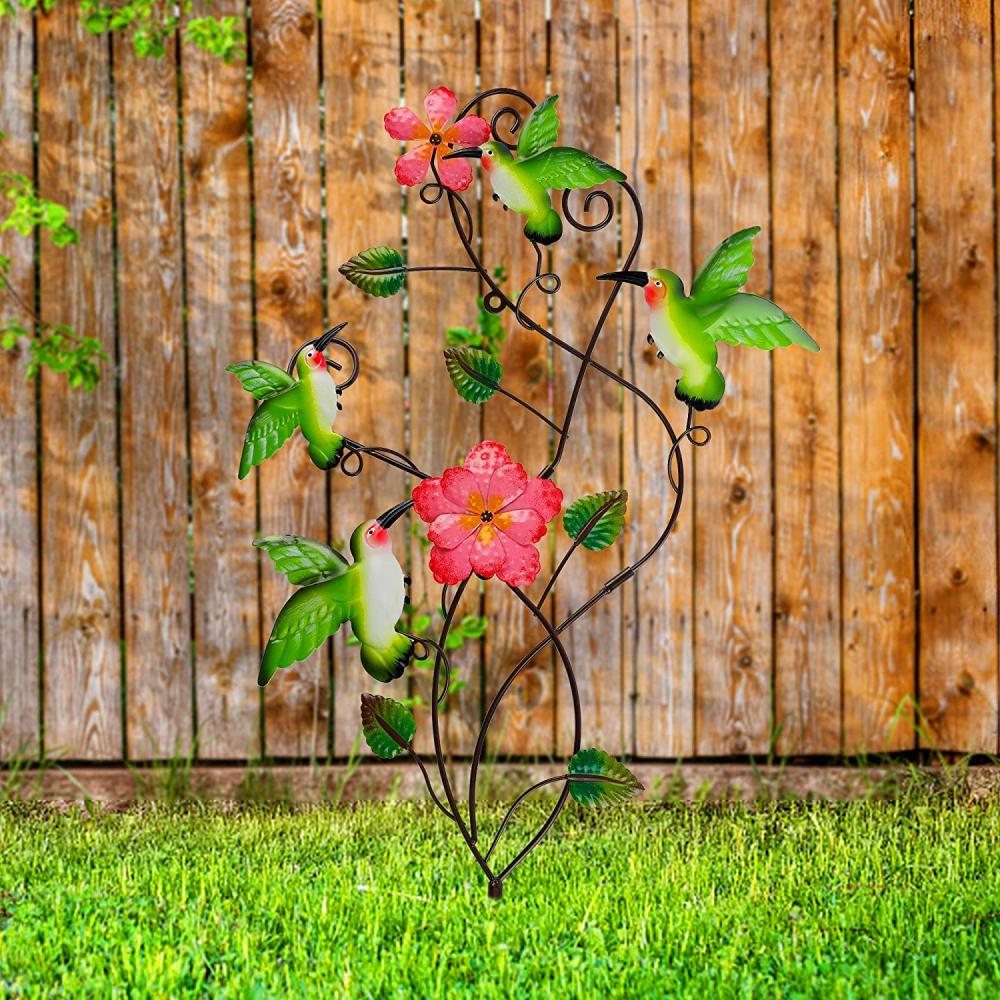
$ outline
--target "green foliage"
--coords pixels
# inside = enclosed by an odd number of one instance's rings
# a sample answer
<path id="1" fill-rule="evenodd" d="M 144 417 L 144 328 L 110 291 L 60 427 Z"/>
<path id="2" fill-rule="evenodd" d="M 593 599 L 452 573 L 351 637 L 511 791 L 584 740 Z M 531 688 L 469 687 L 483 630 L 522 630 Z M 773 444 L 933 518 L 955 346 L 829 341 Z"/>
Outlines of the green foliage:
<path id="1" fill-rule="evenodd" d="M 601 805 L 622 802 L 632 797 L 642 790 L 642 786 L 631 772 L 616 759 L 606 752 L 596 747 L 578 751 L 569 761 L 568 773 L 590 776 L 601 780 L 569 781 L 570 793 L 576 802 L 586 805 Z"/>
<path id="2" fill-rule="evenodd" d="M 498 314 L 486 310 L 484 296 L 477 297 L 478 312 L 475 328 L 461 327 L 451 327 L 446 330 L 446 341 L 449 347 L 472 347 L 486 352 L 495 358 L 499 357 L 500 347 L 506 339 L 506 334 Z M 493 277 L 497 285 L 502 287 L 507 279 L 506 269 L 502 265 L 494 268 Z"/>
<path id="3" fill-rule="evenodd" d="M 603 507 L 608 507 L 590 528 L 580 544 L 589 550 L 598 551 L 605 549 L 615 541 L 623 530 L 628 495 L 626 490 L 615 490 L 580 497 L 571 504 L 563 516 L 564 527 L 571 538 L 575 539 L 588 523 Z"/>
<path id="4" fill-rule="evenodd" d="M 353 256 L 339 267 L 340 274 L 367 294 L 376 297 L 389 297 L 398 293 L 404 284 L 406 271 L 399 251 L 394 248 L 382 246 L 368 248 Z"/>
<path id="5" fill-rule="evenodd" d="M 237 59 L 246 59 L 246 36 L 242 28 L 243 20 L 234 16 L 227 16 L 220 18 L 207 16 L 189 20 L 186 25 L 184 38 L 209 54 L 221 58 L 224 63 L 231 64 Z"/>
<path id="6" fill-rule="evenodd" d="M 29 357 L 26 373 L 28 379 L 36 378 L 43 367 L 65 374 L 70 387 L 92 390 L 100 380 L 100 363 L 109 360 L 99 341 L 92 338 L 78 336 L 73 329 L 63 324 L 44 324 L 38 334 L 33 336 L 18 320 L 11 320 L 0 324 L 0 345 L 5 350 L 12 350 L 20 340 L 25 339 Z"/>
<path id="7" fill-rule="evenodd" d="M 461 398 L 474 404 L 481 404 L 492 398 L 503 375 L 503 367 L 496 357 L 483 350 L 470 348 L 447 348 L 444 353 L 448 373 L 455 388 Z"/>
<path id="8" fill-rule="evenodd" d="M 0 224 L 0 232 L 12 229 L 22 236 L 30 236 L 37 227 L 47 231 L 53 244 L 62 247 L 78 242 L 78 235 L 68 222 L 69 212 L 64 206 L 39 196 L 30 180 L 21 174 L 5 171 L 0 173 L 0 193 L 12 206 L 8 216 Z M 9 265 L 8 258 L 1 259 Z"/>
<path id="9" fill-rule="evenodd" d="M 363 734 L 370 749 L 378 756 L 384 759 L 391 759 L 407 751 L 406 743 L 412 742 L 417 727 L 411 711 L 401 702 L 380 696 L 363 693 L 361 697 L 361 717 Z M 405 743 L 396 738 L 400 736 Z"/>
<path id="10" fill-rule="evenodd" d="M 14 349 L 23 341 L 28 351 L 27 378 L 35 378 L 43 367 L 65 374 L 71 387 L 92 390 L 100 378 L 100 363 L 108 359 L 98 340 L 78 335 L 72 328 L 64 324 L 43 322 L 19 296 L 9 281 L 11 262 L 9 256 L 0 256 L 0 288 L 30 320 L 30 324 L 19 318 L 0 320 L 0 347 L 7 352 Z M 11 230 L 28 239 L 40 228 L 56 247 L 65 247 L 78 242 L 78 234 L 69 223 L 69 212 L 64 206 L 40 196 L 29 179 L 21 174 L 5 171 L 0 173 L 0 196 L 10 204 L 10 211 L 0 224 L 0 232 Z"/>
<path id="11" fill-rule="evenodd" d="M 135 54 L 141 58 L 161 58 L 165 55 L 167 42 L 181 25 L 183 16 L 191 14 L 195 6 L 194 0 L 181 0 L 177 3 L 168 3 L 164 0 L 128 0 L 111 4 L 102 0 L 79 0 L 79 18 L 85 29 L 94 36 L 116 31 L 130 37 Z M 229 64 L 246 56 L 246 37 L 243 18 L 233 16 L 217 17 L 207 16 L 188 19 L 184 24 L 184 40 Z M 59 0 L 0 0 L 0 17 L 15 15 L 18 10 L 30 12 L 40 9 L 49 12 Z M 204 6 L 211 7 L 211 0 L 205 0 Z"/>

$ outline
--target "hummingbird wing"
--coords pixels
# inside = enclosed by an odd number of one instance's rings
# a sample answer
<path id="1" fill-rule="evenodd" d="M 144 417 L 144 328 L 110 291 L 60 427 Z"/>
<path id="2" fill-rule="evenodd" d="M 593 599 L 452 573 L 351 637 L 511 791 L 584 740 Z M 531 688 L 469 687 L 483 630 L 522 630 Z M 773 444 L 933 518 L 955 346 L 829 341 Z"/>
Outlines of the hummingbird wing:
<path id="1" fill-rule="evenodd" d="M 518 160 L 530 158 L 553 146 L 558 136 L 559 122 L 555 108 L 558 95 L 550 95 L 543 102 L 533 109 L 522 129 L 517 146 Z"/>
<path id="2" fill-rule="evenodd" d="M 256 360 L 235 362 L 225 369 L 234 374 L 240 381 L 244 389 L 251 393 L 258 400 L 263 400 L 293 386 L 296 382 L 286 371 L 270 363 Z"/>
<path id="3" fill-rule="evenodd" d="M 623 182 L 627 176 L 618 169 L 583 151 L 570 147 L 554 147 L 527 159 L 517 161 L 524 173 L 542 187 L 551 190 L 568 190 L 585 189 L 609 180 Z"/>
<path id="4" fill-rule="evenodd" d="M 277 570 L 285 575 L 291 583 L 301 586 L 322 582 L 342 575 L 351 564 L 344 556 L 324 543 L 299 536 L 264 536 L 253 542 L 254 546 L 267 552 Z"/>
<path id="5" fill-rule="evenodd" d="M 718 315 L 707 327 L 707 333 L 715 340 L 738 346 L 748 346 L 766 350 L 795 344 L 813 352 L 819 351 L 819 345 L 796 321 L 772 301 L 750 294 L 743 293 L 734 295 L 724 303 Z"/>
<path id="6" fill-rule="evenodd" d="M 282 668 L 304 659 L 317 649 L 350 618 L 360 594 L 358 573 L 346 572 L 335 578 L 302 588 L 291 596 L 277 615 L 261 661 L 258 682 L 259 686 L 266 685 L 278 668 Z"/>
<path id="7" fill-rule="evenodd" d="M 700 268 L 691 286 L 690 298 L 697 312 L 704 318 L 709 318 L 723 301 L 736 294 L 746 282 L 749 271 L 755 262 L 752 250 L 752 240 L 760 232 L 760 226 L 740 230 L 720 243 Z"/>
<path id="8" fill-rule="evenodd" d="M 300 384 L 293 381 L 292 386 L 262 401 L 251 419 L 246 432 L 239 470 L 239 479 L 243 479 L 252 468 L 275 453 L 300 424 L 300 413 L 298 393 Z"/>

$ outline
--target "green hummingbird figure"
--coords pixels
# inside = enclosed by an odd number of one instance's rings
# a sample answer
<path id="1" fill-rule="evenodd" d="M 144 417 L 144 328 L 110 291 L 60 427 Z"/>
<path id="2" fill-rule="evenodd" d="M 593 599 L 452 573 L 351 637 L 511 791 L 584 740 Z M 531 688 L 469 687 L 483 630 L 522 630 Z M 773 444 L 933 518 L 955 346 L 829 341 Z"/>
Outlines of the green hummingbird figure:
<path id="1" fill-rule="evenodd" d="M 554 146 L 560 126 L 555 107 L 558 95 L 550 95 L 532 111 L 521 131 L 515 157 L 503 142 L 491 140 L 478 147 L 465 147 L 448 154 L 443 158 L 464 157 L 479 158 L 491 185 L 495 201 L 525 217 L 524 235 L 536 244 L 551 244 L 559 239 L 563 231 L 562 219 L 552 206 L 550 190 L 568 190 L 585 189 L 609 180 L 623 182 L 627 176 L 611 165 L 579 149 Z"/>
<path id="2" fill-rule="evenodd" d="M 331 367 L 341 367 L 327 360 L 324 353 L 326 347 L 347 324 L 343 323 L 326 332 L 323 336 L 300 349 L 287 371 L 267 362 L 257 360 L 237 362 L 226 367 L 260 403 L 248 425 L 240 460 L 239 479 L 244 479 L 251 469 L 275 453 L 299 427 L 307 441 L 310 458 L 318 468 L 327 469 L 335 467 L 340 457 L 345 439 L 332 429 L 341 406 Z M 293 367 L 298 377 L 290 375 Z"/>
<path id="3" fill-rule="evenodd" d="M 275 620 L 260 666 L 258 685 L 265 686 L 279 667 L 286 667 L 309 656 L 347 621 L 360 644 L 361 662 L 367 672 L 378 681 L 387 682 L 400 676 L 411 658 L 415 640 L 395 629 L 404 608 L 406 579 L 392 549 L 388 527 L 413 504 L 409 499 L 370 521 L 361 522 L 349 539 L 353 563 L 326 544 L 297 536 L 275 536 L 258 539 L 254 545 L 268 552 L 277 570 L 285 574 L 291 583 L 301 586 L 282 607 Z"/>
<path id="4" fill-rule="evenodd" d="M 685 294 L 682 281 L 672 270 L 620 271 L 599 275 L 597 279 L 626 282 L 643 287 L 650 316 L 649 343 L 658 348 L 658 357 L 665 357 L 682 371 L 674 391 L 678 399 L 699 411 L 714 409 L 723 398 L 726 382 L 718 365 L 717 341 L 767 350 L 795 344 L 812 352 L 819 351 L 819 344 L 791 317 L 770 300 L 740 291 L 753 264 L 752 241 L 760 230 L 760 226 L 743 229 L 724 240 L 701 267 L 692 283 L 690 296 Z"/>

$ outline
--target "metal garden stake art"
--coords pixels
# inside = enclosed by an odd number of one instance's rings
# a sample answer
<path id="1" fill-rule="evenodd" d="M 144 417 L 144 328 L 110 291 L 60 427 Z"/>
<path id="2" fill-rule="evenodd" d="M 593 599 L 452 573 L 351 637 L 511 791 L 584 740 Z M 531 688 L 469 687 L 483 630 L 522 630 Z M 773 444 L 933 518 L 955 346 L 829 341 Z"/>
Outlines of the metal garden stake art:
<path id="1" fill-rule="evenodd" d="M 433 660 L 430 711 L 435 760 L 430 769 L 414 748 L 415 718 L 403 702 L 375 693 L 361 695 L 361 726 L 370 751 L 386 760 L 406 754 L 418 765 L 435 806 L 455 825 L 487 880 L 490 897 L 500 898 L 504 882 L 543 838 L 569 799 L 589 807 L 629 800 L 642 786 L 625 766 L 602 748 L 584 748 L 584 723 L 574 668 L 562 637 L 577 621 L 641 570 L 667 539 L 677 519 L 684 490 L 683 442 L 704 447 L 711 434 L 693 415 L 719 406 L 725 391 L 717 343 L 771 349 L 795 344 L 815 352 L 819 346 L 793 319 L 768 300 L 740 291 L 754 262 L 751 243 L 759 228 L 747 228 L 724 239 L 697 273 L 687 293 L 679 276 L 666 269 L 635 270 L 644 228 L 640 202 L 624 173 L 581 149 L 560 144 L 556 94 L 537 104 L 520 91 L 499 87 L 473 97 L 461 111 L 452 91 L 438 86 L 424 100 L 424 117 L 403 106 L 387 111 L 383 122 L 389 139 L 409 144 L 394 165 L 399 184 L 417 187 L 424 207 L 447 212 L 470 265 L 409 264 L 395 248 L 380 246 L 362 250 L 339 268 L 343 276 L 370 296 L 389 297 L 402 290 L 408 271 L 466 271 L 486 288 L 482 306 L 494 315 L 508 311 L 519 324 L 578 360 L 579 367 L 563 418 L 557 424 L 502 387 L 503 365 L 491 353 L 471 347 L 448 348 L 444 360 L 455 389 L 464 400 L 479 406 L 499 392 L 519 402 L 555 432 L 551 461 L 533 476 L 517 460 L 517 442 L 470 441 L 463 464 L 434 474 L 419 469 L 405 453 L 352 440 L 340 399 L 359 376 L 360 359 L 339 326 L 299 347 L 285 369 L 257 359 L 228 367 L 260 403 L 247 429 L 239 470 L 240 478 L 272 455 L 299 429 L 315 466 L 357 477 L 369 457 L 413 476 L 413 492 L 354 529 L 348 556 L 321 542 L 294 536 L 267 536 L 255 542 L 297 589 L 276 617 L 261 662 L 258 684 L 268 684 L 278 669 L 309 657 L 346 623 L 350 623 L 364 671 L 383 685 L 401 677 L 414 659 Z M 567 499 L 558 485 L 558 467 L 568 444 L 583 382 L 587 377 L 610 379 L 653 412 L 663 427 L 672 511 L 651 547 L 562 620 L 550 620 L 544 601 L 573 557 L 613 545 L 626 527 L 628 497 L 621 489 Z M 440 716 L 452 685 L 447 643 L 460 600 L 473 575 L 508 587 L 538 623 L 541 637 L 503 678 L 485 712 L 469 768 L 468 805 L 459 800 L 442 747 Z M 562 773 L 529 787 L 513 802 L 488 844 L 477 821 L 477 784 L 489 730 L 508 691 L 533 657 L 553 648 L 569 687 L 573 713 L 573 751 Z M 586 235 L 610 224 L 618 203 L 636 214 L 635 237 L 621 268 L 594 277 L 610 284 L 606 302 L 585 342 L 573 344 L 556 336 L 524 309 L 530 292 L 553 297 L 562 285 L 557 273 L 543 270 L 544 248 L 562 238 L 566 225 Z M 608 314 L 624 283 L 641 286 L 649 314 L 649 342 L 681 373 L 673 392 L 687 407 L 686 427 L 676 432 L 654 397 L 593 357 Z M 483 213 L 513 213 L 535 251 L 536 269 L 517 294 L 509 296 L 477 253 L 473 214 L 461 194 L 473 183 L 476 162 L 492 198 Z M 441 587 L 441 632 L 434 640 L 409 634 L 404 623 L 407 580 L 392 547 L 391 529 L 410 508 L 427 527 L 429 569 Z M 550 784 L 559 794 L 529 842 L 509 849 L 503 865 L 495 857 L 512 813 L 527 797 Z M 524 592 L 542 570 L 537 546 L 553 525 L 560 525 L 565 536 L 557 566 L 536 601 Z M 470 111 L 498 98 L 511 101 L 486 120 Z M 570 208 L 571 191 L 587 190 L 581 219 Z M 351 373 L 325 353 L 334 347 L 350 359 Z"/>

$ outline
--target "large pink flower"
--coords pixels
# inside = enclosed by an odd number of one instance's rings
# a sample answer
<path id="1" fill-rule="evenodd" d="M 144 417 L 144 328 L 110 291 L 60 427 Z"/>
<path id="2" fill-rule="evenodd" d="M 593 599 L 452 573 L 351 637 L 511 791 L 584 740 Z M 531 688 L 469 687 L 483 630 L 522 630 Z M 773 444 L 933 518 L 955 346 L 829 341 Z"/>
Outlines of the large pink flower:
<path id="1" fill-rule="evenodd" d="M 532 583 L 541 568 L 536 543 L 546 534 L 546 525 L 559 513 L 563 498 L 562 491 L 547 479 L 528 478 L 522 465 L 512 461 L 505 447 L 492 441 L 485 441 L 472 448 L 461 467 L 448 468 L 441 477 L 424 480 L 413 491 L 414 511 L 429 525 L 428 536 L 433 545 L 428 564 L 438 584 L 458 584 L 474 572 L 485 579 L 494 575 L 514 588 Z"/>
<path id="2" fill-rule="evenodd" d="M 383 116 L 385 129 L 392 138 L 405 141 L 422 140 L 420 145 L 414 147 L 398 158 L 395 165 L 395 176 L 400 184 L 412 187 L 423 182 L 427 174 L 434 150 L 443 147 L 443 153 L 456 147 L 478 146 L 490 137 L 490 126 L 483 118 L 470 114 L 446 128 L 445 127 L 457 110 L 457 98 L 448 88 L 441 86 L 429 92 L 424 100 L 424 108 L 429 124 L 425 124 L 411 109 L 404 107 L 393 108 Z M 454 191 L 464 191 L 472 182 L 472 170 L 467 158 L 444 159 L 437 157 L 437 169 L 442 185 Z"/>

